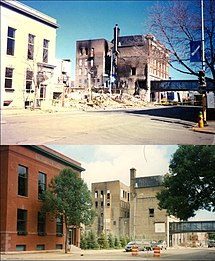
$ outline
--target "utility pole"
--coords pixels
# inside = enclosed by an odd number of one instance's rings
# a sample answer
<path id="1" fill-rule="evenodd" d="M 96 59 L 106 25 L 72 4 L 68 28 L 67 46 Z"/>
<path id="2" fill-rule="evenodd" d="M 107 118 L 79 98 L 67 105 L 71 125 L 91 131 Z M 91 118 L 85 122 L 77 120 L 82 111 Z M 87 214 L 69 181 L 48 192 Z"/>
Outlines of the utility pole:
<path id="1" fill-rule="evenodd" d="M 202 42 L 202 70 L 205 74 L 205 55 L 204 38 L 204 0 L 201 0 L 201 32 L 202 36 L 201 34 Z M 206 117 L 207 103 L 206 93 L 202 93 L 202 102 L 203 118 L 204 124 L 205 126 L 209 125 L 207 123 Z M 206 87 L 207 86 L 203 87 L 206 88 Z"/>

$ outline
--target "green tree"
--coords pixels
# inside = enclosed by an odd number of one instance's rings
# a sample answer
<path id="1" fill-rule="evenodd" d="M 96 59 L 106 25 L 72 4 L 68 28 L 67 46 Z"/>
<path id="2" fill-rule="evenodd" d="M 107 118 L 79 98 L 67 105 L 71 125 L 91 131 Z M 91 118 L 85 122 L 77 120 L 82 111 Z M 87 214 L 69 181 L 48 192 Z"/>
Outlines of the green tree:
<path id="1" fill-rule="evenodd" d="M 97 249 L 99 248 L 98 239 L 95 233 L 96 232 L 93 232 L 92 230 L 88 232 L 87 241 L 88 249 Z"/>
<path id="2" fill-rule="evenodd" d="M 112 234 L 110 232 L 108 235 L 108 240 L 109 246 L 110 248 L 114 248 L 114 238 Z"/>
<path id="3" fill-rule="evenodd" d="M 106 234 L 105 233 L 101 233 L 101 234 L 98 239 L 98 242 L 101 249 L 107 249 L 109 246 Z"/>
<path id="4" fill-rule="evenodd" d="M 127 243 L 127 240 L 125 236 L 120 236 L 120 243 L 122 247 L 125 247 Z"/>
<path id="5" fill-rule="evenodd" d="M 78 174 L 69 168 L 64 168 L 59 174 L 52 178 L 48 189 L 43 193 L 41 198 L 42 200 L 41 213 L 45 214 L 49 213 L 52 219 L 60 216 L 65 224 L 65 253 L 67 253 L 68 233 L 70 226 L 75 226 L 76 228 L 80 228 L 80 224 L 88 225 L 92 223 L 95 213 L 92 209 L 92 200 L 91 193 L 88 189 L 86 184 L 82 179 L 78 177 Z"/>
<path id="6" fill-rule="evenodd" d="M 167 210 L 168 214 L 171 214 L 183 220 L 186 220 L 191 217 L 195 216 L 195 212 L 200 209 L 204 209 L 210 211 L 215 211 L 215 172 L 214 174 L 215 166 L 215 146 L 209 145 L 181 145 L 172 156 L 169 167 L 170 173 L 165 175 L 163 184 L 164 188 L 157 194 L 157 198 L 159 201 L 159 208 Z"/>
<path id="7" fill-rule="evenodd" d="M 120 248 L 121 246 L 120 241 L 117 236 L 115 236 L 114 241 L 114 248 Z"/>
<path id="8" fill-rule="evenodd" d="M 87 249 L 88 248 L 87 239 L 87 233 L 86 232 L 82 232 L 81 234 L 80 243 L 80 248 L 83 249 Z"/>

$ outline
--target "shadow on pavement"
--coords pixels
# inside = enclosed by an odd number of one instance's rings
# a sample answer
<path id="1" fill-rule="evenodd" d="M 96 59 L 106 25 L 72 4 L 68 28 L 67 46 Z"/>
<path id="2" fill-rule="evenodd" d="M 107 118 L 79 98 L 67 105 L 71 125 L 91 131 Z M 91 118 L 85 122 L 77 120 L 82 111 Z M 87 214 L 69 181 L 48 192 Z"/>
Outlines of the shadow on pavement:
<path id="1" fill-rule="evenodd" d="M 175 119 L 179 119 L 185 121 L 197 122 L 198 120 L 198 115 L 202 108 L 200 107 L 192 107 L 186 106 L 188 107 L 182 106 L 175 106 L 173 107 L 168 107 L 156 108 L 141 110 L 131 111 L 127 111 L 127 113 L 132 114 L 141 115 L 145 115 L 161 117 Z"/>

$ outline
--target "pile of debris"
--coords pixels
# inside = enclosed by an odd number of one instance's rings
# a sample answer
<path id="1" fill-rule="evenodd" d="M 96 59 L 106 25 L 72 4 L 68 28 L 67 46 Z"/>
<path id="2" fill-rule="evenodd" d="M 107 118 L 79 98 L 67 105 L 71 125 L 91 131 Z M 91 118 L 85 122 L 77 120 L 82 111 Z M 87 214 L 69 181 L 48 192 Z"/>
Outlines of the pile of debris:
<path id="1" fill-rule="evenodd" d="M 148 103 L 139 96 L 134 96 L 127 94 L 114 94 L 96 93 L 92 93 L 91 98 L 89 98 L 89 95 L 85 95 L 84 93 L 80 93 L 79 98 L 77 94 L 70 97 L 68 97 L 65 101 L 65 106 L 67 107 L 71 107 L 76 108 L 82 110 L 97 110 L 104 109 L 102 110 L 109 109 L 116 109 L 134 107 L 140 107 L 144 106 Z"/>

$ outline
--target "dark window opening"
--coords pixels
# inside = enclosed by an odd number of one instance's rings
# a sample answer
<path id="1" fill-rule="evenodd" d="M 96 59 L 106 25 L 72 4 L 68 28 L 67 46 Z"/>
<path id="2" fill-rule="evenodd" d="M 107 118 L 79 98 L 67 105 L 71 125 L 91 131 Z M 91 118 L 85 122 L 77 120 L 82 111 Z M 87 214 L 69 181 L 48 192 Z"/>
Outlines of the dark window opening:
<path id="1" fill-rule="evenodd" d="M 155 209 L 151 208 L 149 210 L 149 217 L 154 217 L 154 210 Z"/>
<path id="2" fill-rule="evenodd" d="M 39 172 L 38 177 L 38 196 L 39 200 L 44 191 L 46 191 L 46 174 L 45 174 L 41 172 Z"/>
<path id="3" fill-rule="evenodd" d="M 136 75 L 136 69 L 137 68 L 133 67 L 131 69 L 131 74 L 132 76 Z"/>
<path id="4" fill-rule="evenodd" d="M 18 195 L 25 196 L 27 196 L 28 192 L 28 169 L 26 167 L 19 165 L 18 168 Z"/>
<path id="5" fill-rule="evenodd" d="M 9 27 L 8 28 L 7 43 L 7 55 L 11 55 L 14 56 L 15 42 L 15 33 L 16 29 Z"/>
<path id="6" fill-rule="evenodd" d="M 27 210 L 19 209 L 18 208 L 17 215 L 17 233 L 20 234 L 27 234 Z"/>

